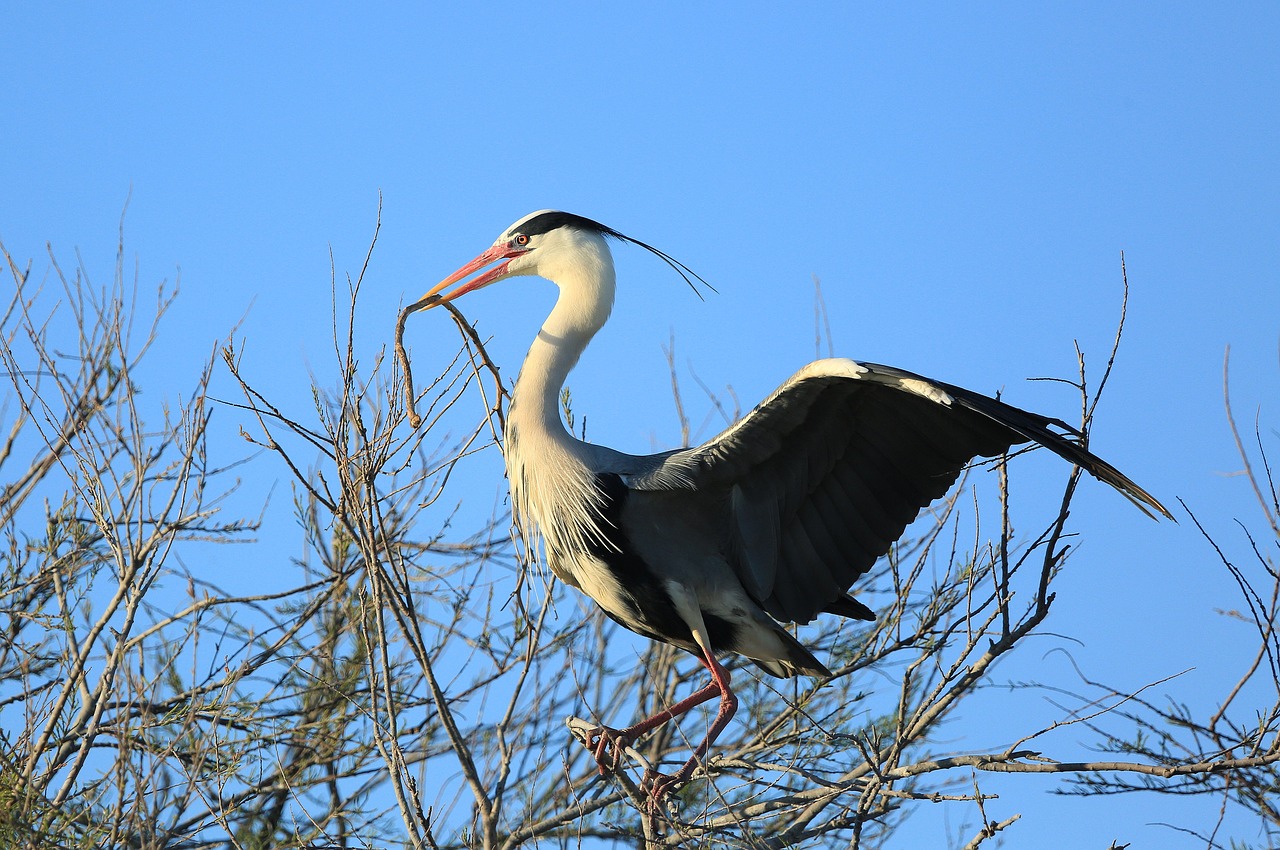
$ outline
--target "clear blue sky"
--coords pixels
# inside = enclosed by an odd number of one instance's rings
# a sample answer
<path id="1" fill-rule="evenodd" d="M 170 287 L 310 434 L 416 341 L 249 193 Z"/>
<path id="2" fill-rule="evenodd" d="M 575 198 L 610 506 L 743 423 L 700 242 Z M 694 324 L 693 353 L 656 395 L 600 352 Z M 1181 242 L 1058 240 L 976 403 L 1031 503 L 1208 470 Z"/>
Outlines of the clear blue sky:
<path id="1" fill-rule="evenodd" d="M 1280 379 L 1280 5 L 1258 4 L 998 4 L 960 5 L 540 3 L 381 7 L 348 4 L 78 5 L 7 4 L 0 16 L 0 240 L 42 272 L 45 241 L 109 275 L 123 204 L 127 245 L 146 287 L 181 270 L 182 289 L 148 393 L 187 391 L 199 362 L 240 317 L 250 357 L 272 366 L 266 390 L 302 392 L 311 369 L 329 381 L 329 247 L 340 273 L 358 271 L 383 193 L 383 227 L 361 315 L 369 353 L 388 339 L 397 307 L 485 247 L 511 220 L 550 206 L 591 216 L 681 258 L 720 290 L 704 303 L 647 254 L 619 249 L 621 289 L 614 320 L 571 379 L 577 406 L 589 414 L 592 439 L 638 452 L 676 437 L 661 346 L 674 333 L 681 362 L 750 405 L 813 355 L 813 275 L 822 279 L 838 354 L 901 366 L 1071 419 L 1078 407 L 1068 389 L 1024 378 L 1074 375 L 1073 339 L 1101 366 L 1116 322 L 1123 250 L 1132 287 L 1127 335 L 1093 446 L 1171 505 L 1181 497 L 1227 542 L 1233 517 L 1255 518 L 1222 415 L 1222 355 L 1229 344 L 1239 419 L 1260 418 L 1274 448 Z M 1065 580 L 1054 627 L 1081 641 L 1073 654 L 1096 677 L 1131 687 L 1195 666 L 1170 692 L 1193 703 L 1238 672 L 1222 663 L 1253 637 L 1214 612 L 1240 605 L 1234 586 L 1188 522 L 1153 524 L 1099 485 L 1086 485 L 1074 520 L 1085 546 Z M 1075 846 L 1103 846 L 1114 837 L 1148 847 L 1190 840 L 1150 821 L 1206 827 L 1216 806 L 1064 800 L 1012 790 L 992 814 L 1027 813 L 1010 844 L 1029 847 L 1050 826 Z M 460 306 L 496 339 L 491 351 L 511 376 L 554 295 L 551 285 L 524 279 L 473 296 Z M 1018 478 L 1023 490 L 1059 487 L 1062 467 L 1034 457 Z M 1083 733 L 1061 739 L 1060 757 L 1085 755 Z M 1015 719 L 1000 716 L 985 742 L 998 747 Z M 420 353 L 439 323 L 410 326 Z M 477 484 L 487 504 L 501 483 Z"/>

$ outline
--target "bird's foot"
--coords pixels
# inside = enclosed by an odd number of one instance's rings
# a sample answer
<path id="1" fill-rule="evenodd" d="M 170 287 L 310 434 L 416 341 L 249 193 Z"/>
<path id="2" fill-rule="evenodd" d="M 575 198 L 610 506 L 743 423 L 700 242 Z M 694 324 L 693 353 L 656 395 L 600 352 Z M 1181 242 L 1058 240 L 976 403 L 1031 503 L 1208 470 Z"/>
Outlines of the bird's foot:
<path id="1" fill-rule="evenodd" d="M 634 743 L 634 736 L 627 731 L 601 725 L 590 731 L 586 739 L 586 745 L 594 755 L 601 776 L 615 773 L 622 763 L 625 750 Z"/>
<path id="2" fill-rule="evenodd" d="M 665 774 L 649 768 L 645 774 L 641 784 L 642 789 L 647 793 L 647 807 L 649 814 L 654 815 L 662 814 L 667 811 L 675 794 L 688 782 L 689 778 L 686 771 L 682 770 L 672 774 Z"/>

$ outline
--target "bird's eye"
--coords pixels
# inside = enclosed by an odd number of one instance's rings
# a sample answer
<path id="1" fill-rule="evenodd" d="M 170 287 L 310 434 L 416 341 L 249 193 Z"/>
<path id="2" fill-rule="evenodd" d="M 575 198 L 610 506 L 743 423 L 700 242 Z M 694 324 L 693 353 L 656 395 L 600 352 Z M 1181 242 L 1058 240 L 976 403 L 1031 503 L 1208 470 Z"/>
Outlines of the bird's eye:
<path id="1" fill-rule="evenodd" d="M 529 241 L 529 236 L 523 233 L 519 233 L 514 236 L 513 241 L 517 246 L 523 247 L 528 245 Z"/>

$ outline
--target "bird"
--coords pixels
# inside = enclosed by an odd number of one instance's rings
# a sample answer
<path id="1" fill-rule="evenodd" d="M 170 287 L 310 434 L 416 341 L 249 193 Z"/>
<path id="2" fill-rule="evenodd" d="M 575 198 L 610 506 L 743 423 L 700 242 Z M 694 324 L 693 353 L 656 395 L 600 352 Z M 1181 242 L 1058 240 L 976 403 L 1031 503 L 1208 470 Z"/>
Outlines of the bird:
<path id="1" fill-rule="evenodd" d="M 827 614 L 872 621 L 876 613 L 850 594 L 851 585 L 885 554 L 922 509 L 945 494 L 974 459 L 997 457 L 1024 443 L 1039 444 L 1117 490 L 1150 516 L 1173 517 L 1157 499 L 1082 445 L 1082 434 L 1067 423 L 898 368 L 840 358 L 819 359 L 803 367 L 745 416 L 702 445 L 651 454 L 631 454 L 575 438 L 562 421 L 560 395 L 568 375 L 612 311 L 617 283 L 610 243 L 630 244 L 654 253 L 693 286 L 707 282 L 673 256 L 594 220 L 558 210 L 538 210 L 513 223 L 487 248 L 404 310 L 426 310 L 511 277 L 538 276 L 558 286 L 558 298 L 531 345 L 515 383 L 505 421 L 503 451 L 516 525 L 530 552 L 540 539 L 542 555 L 555 577 L 592 598 L 608 617 L 634 633 L 690 651 L 710 673 L 710 682 L 685 699 L 622 730 L 601 725 L 586 737 L 601 773 L 618 771 L 623 751 L 645 734 L 708 701 L 720 699 L 715 718 L 692 756 L 671 775 L 649 769 L 644 781 L 653 807 L 689 781 L 739 706 L 721 656 L 736 652 L 774 677 L 831 677 L 829 669 L 785 627 Z"/>

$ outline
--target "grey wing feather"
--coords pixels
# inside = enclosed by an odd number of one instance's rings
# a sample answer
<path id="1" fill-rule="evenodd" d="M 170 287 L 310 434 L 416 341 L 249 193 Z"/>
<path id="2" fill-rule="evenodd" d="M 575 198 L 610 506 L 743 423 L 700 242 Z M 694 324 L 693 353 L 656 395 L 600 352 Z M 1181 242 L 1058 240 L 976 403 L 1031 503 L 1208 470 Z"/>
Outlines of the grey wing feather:
<path id="1" fill-rule="evenodd" d="M 701 447 L 652 457 L 648 465 L 635 467 L 628 483 L 636 489 L 703 489 L 728 496 L 727 534 L 730 559 L 744 587 L 775 619 L 805 623 L 824 610 L 859 617 L 866 609 L 846 594 L 849 587 L 898 539 L 920 509 L 945 494 L 972 458 L 996 456 L 1018 443 L 1036 441 L 1119 490 L 1138 506 L 1170 516 L 1157 500 L 1078 443 L 1078 434 L 1065 423 L 1015 408 L 1000 401 L 890 367 L 826 359 L 807 366 L 738 423 Z"/>

